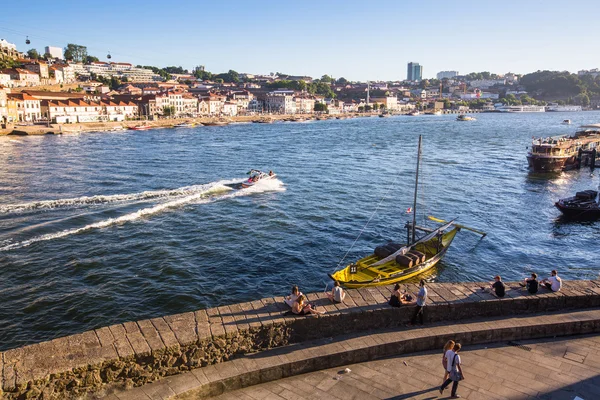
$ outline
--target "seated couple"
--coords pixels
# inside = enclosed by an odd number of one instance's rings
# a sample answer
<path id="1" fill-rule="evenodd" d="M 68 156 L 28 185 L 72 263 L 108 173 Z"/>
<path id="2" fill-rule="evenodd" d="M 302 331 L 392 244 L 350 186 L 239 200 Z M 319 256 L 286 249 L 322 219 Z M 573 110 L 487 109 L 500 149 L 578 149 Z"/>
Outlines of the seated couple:
<path id="1" fill-rule="evenodd" d="M 393 307 L 400 307 L 403 305 L 414 304 L 413 296 L 404 292 L 400 290 L 400 284 L 396 284 L 395 286 L 388 304 Z"/>
<path id="2" fill-rule="evenodd" d="M 290 295 L 285 297 L 284 301 L 287 305 L 291 307 L 291 313 L 298 315 L 320 315 L 325 313 L 325 311 L 316 310 L 316 306 L 312 306 L 312 305 L 308 303 L 306 298 L 299 290 L 298 286 L 292 286 L 292 291 Z"/>
<path id="3" fill-rule="evenodd" d="M 537 274 L 532 273 L 530 278 L 526 278 L 520 285 L 527 288 L 528 292 L 532 294 L 537 293 L 540 285 L 553 292 L 557 292 L 561 290 L 562 286 L 562 280 L 557 274 L 557 270 L 552 270 L 550 277 L 538 283 Z"/>

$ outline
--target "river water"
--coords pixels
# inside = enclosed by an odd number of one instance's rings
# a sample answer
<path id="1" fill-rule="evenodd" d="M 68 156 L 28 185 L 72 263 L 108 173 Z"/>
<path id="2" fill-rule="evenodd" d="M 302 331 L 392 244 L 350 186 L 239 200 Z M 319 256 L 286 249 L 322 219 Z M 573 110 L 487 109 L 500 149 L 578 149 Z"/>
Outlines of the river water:
<path id="1" fill-rule="evenodd" d="M 424 225 L 422 212 L 444 219 L 458 217 L 458 222 L 489 233 L 483 240 L 465 230 L 459 233 L 443 261 L 427 278 L 438 282 L 488 280 L 498 272 L 507 280 L 521 279 L 533 271 L 545 276 L 554 267 L 564 279 L 597 279 L 600 267 L 597 257 L 600 223 L 573 223 L 562 221 L 552 203 L 579 190 L 599 187 L 598 171 L 581 170 L 547 176 L 531 174 L 527 169 L 526 149 L 532 137 L 574 133 L 574 127 L 559 124 L 568 117 L 577 125 L 600 122 L 600 113 L 479 114 L 474 122 L 455 122 L 455 116 L 368 118 L 297 123 L 252 124 L 134 132 L 0 138 L 0 350 L 113 324 L 287 293 L 291 284 L 299 284 L 303 291 L 323 290 L 329 274 L 348 252 L 344 265 L 372 251 L 378 244 L 405 238 L 406 211 L 412 204 L 418 135 L 423 135 L 423 154 L 417 214 Z M 241 181 L 250 168 L 273 169 L 279 179 L 249 190 L 235 191 L 225 185 Z"/>

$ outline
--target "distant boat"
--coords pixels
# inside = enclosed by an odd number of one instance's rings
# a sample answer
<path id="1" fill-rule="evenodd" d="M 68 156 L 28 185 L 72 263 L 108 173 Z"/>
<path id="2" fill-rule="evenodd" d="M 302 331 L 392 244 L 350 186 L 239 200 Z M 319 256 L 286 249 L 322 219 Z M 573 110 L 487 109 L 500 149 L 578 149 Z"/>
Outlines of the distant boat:
<path id="1" fill-rule="evenodd" d="M 562 121 L 562 124 L 565 125 L 569 125 L 571 124 L 571 120 L 570 119 L 566 119 Z"/>
<path id="2" fill-rule="evenodd" d="M 208 126 L 221 126 L 228 125 L 228 122 L 224 121 L 215 121 L 213 122 L 207 122 L 203 123 L 203 125 Z"/>
<path id="3" fill-rule="evenodd" d="M 148 125 L 138 125 L 136 126 L 127 128 L 130 130 L 148 130 L 152 128 L 152 126 Z"/>
<path id="4" fill-rule="evenodd" d="M 410 112 L 406 115 L 413 116 L 419 116 L 420 114 L 420 112 L 418 110 L 414 110 Z"/>
<path id="5" fill-rule="evenodd" d="M 578 112 L 582 111 L 582 106 L 576 105 L 559 105 L 556 103 L 549 103 L 547 107 L 547 111 L 550 112 Z"/>
<path id="6" fill-rule="evenodd" d="M 195 126 L 195 123 L 180 123 L 173 126 L 175 128 L 190 128 Z"/>
<path id="7" fill-rule="evenodd" d="M 457 121 L 476 121 L 476 118 L 464 115 L 463 113 L 456 118 Z"/>
<path id="8" fill-rule="evenodd" d="M 514 106 L 506 105 L 496 107 L 496 111 L 511 113 L 532 112 L 546 112 L 546 106 L 524 105 L 518 105 Z"/>

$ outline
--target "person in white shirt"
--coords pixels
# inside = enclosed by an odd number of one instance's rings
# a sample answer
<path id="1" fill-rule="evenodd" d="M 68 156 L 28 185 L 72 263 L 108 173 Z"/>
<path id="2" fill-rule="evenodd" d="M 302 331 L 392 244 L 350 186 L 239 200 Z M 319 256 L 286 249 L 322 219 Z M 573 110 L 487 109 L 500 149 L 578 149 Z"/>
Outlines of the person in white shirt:
<path id="1" fill-rule="evenodd" d="M 331 301 L 335 303 L 341 303 L 344 301 L 346 294 L 340 285 L 338 281 L 334 281 L 334 285 L 332 290 L 331 293 L 327 293 L 327 295 L 330 300 Z"/>
<path id="2" fill-rule="evenodd" d="M 557 271 L 555 270 L 551 270 L 551 275 L 548 279 L 544 280 L 541 282 L 547 289 L 552 291 L 553 292 L 557 292 L 561 290 L 562 286 L 562 280 L 559 276 L 558 278 Z"/>
<path id="3" fill-rule="evenodd" d="M 294 304 L 297 300 L 300 295 L 302 295 L 297 285 L 294 285 L 291 290 L 291 294 L 285 297 L 284 301 L 288 306 L 293 307 Z"/>

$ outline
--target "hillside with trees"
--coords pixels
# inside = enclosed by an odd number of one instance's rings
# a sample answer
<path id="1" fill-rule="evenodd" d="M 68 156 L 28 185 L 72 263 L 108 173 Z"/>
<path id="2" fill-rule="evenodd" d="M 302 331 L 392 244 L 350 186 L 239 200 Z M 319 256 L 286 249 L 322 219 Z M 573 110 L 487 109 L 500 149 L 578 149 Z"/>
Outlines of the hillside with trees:
<path id="1" fill-rule="evenodd" d="M 572 98 L 577 103 L 584 105 L 589 104 L 589 97 L 600 96 L 600 75 L 595 78 L 591 75 L 578 76 L 567 71 L 538 71 L 523 76 L 520 80 L 520 84 L 523 85 L 530 94 L 546 98 Z"/>

